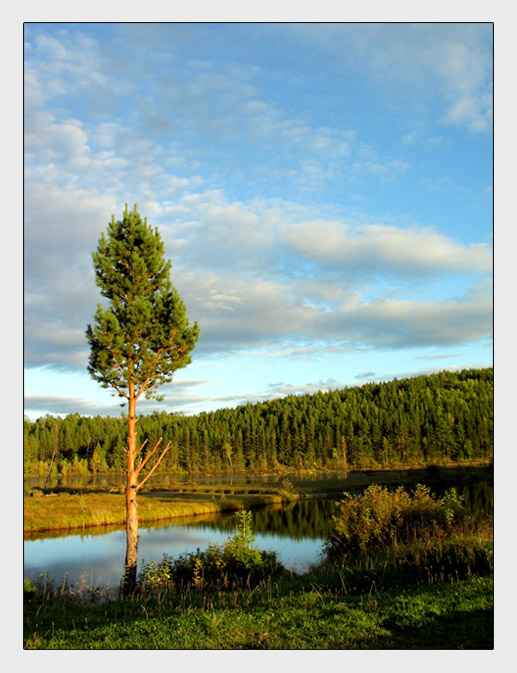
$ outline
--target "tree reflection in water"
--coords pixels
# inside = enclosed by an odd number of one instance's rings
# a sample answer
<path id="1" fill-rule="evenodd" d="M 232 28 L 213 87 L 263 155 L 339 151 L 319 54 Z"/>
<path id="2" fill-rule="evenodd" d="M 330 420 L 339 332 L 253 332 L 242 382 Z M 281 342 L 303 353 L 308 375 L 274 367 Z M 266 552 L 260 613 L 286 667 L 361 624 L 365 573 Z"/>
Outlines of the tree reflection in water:
<path id="1" fill-rule="evenodd" d="M 86 534 L 83 530 L 64 536 L 62 531 L 26 536 L 24 546 L 25 577 L 35 577 L 46 571 L 60 583 L 65 573 L 69 573 L 69 580 L 73 585 L 85 573 L 113 586 L 118 584 L 123 555 L 124 536 L 122 527 L 95 527 Z M 277 551 L 280 560 L 289 567 L 302 571 L 312 563 L 319 562 L 323 541 L 329 529 L 329 523 L 335 508 L 335 499 L 319 500 L 306 499 L 295 502 L 286 507 L 271 507 L 253 510 L 253 529 L 256 534 L 256 543 L 259 548 Z M 235 513 L 203 517 L 197 517 L 141 527 L 140 555 L 147 563 L 161 560 L 163 553 L 173 556 L 207 547 L 209 543 L 222 544 L 234 531 L 236 519 Z M 480 481 L 469 484 L 457 485 L 456 490 L 464 498 L 466 507 L 474 517 L 493 513 L 493 481 Z M 434 489 L 439 495 L 450 486 Z"/>

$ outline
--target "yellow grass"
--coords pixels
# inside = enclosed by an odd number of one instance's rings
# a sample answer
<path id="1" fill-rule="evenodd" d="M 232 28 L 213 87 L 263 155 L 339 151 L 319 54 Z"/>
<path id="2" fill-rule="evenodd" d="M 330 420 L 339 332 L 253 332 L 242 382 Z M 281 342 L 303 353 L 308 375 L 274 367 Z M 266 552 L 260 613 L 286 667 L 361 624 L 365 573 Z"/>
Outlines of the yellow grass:
<path id="1" fill-rule="evenodd" d="M 64 494 L 24 498 L 24 532 L 32 532 L 49 530 L 81 528 L 111 524 L 123 525 L 125 521 L 125 495 L 108 493 Z M 282 503 L 286 498 L 280 494 L 238 495 L 228 498 L 203 498 L 189 499 L 188 497 L 151 494 L 143 494 L 138 497 L 138 514 L 140 523 L 181 517 L 194 516 L 251 508 L 265 505 Z"/>

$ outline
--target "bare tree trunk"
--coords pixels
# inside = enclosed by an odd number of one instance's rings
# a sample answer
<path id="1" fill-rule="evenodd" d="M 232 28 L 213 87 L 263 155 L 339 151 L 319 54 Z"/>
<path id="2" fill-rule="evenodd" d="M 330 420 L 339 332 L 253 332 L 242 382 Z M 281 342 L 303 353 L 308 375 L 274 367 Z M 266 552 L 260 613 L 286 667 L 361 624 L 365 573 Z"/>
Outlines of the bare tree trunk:
<path id="1" fill-rule="evenodd" d="M 130 391 L 128 403 L 128 433 L 127 466 L 126 505 L 126 550 L 125 569 L 123 583 L 123 591 L 126 594 L 132 593 L 136 590 L 138 546 L 138 518 L 136 497 L 137 493 L 137 481 L 138 473 L 135 468 L 136 448 L 136 401 L 134 393 L 134 385 L 130 384 Z"/>
<path id="2" fill-rule="evenodd" d="M 130 485 L 130 481 L 136 482 L 136 475 L 132 474 L 130 479 L 128 474 L 128 485 L 126 491 L 126 539 L 127 541 L 125 562 L 124 593 L 132 593 L 136 588 L 138 549 L 138 543 L 139 539 L 138 532 L 138 518 L 136 496 L 136 483 Z"/>
<path id="3" fill-rule="evenodd" d="M 134 384 L 130 383 L 129 387 L 128 408 L 128 431 L 127 462 L 126 509 L 126 555 L 122 591 L 124 595 L 128 595 L 136 591 L 137 578 L 138 544 L 139 539 L 138 530 L 137 492 L 152 476 L 161 463 L 171 444 L 170 440 L 144 478 L 139 481 L 139 476 L 142 470 L 157 451 L 162 441 L 161 436 L 145 457 L 141 456 L 136 465 L 136 458 L 146 444 L 147 439 L 143 442 L 138 450 L 136 443 L 136 397 Z"/>

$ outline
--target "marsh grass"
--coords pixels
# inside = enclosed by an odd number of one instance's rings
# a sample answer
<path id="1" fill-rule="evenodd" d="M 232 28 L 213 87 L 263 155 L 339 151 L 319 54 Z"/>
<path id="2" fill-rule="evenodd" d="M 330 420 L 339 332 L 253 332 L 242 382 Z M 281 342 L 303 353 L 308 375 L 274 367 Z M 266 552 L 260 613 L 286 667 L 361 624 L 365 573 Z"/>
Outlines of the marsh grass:
<path id="1" fill-rule="evenodd" d="M 307 473 L 299 478 L 287 476 L 277 483 L 258 483 L 226 485 L 171 482 L 150 482 L 139 495 L 139 518 L 141 523 L 180 517 L 214 514 L 227 511 L 255 508 L 267 505 L 281 505 L 306 497 L 322 497 L 341 498 L 344 491 L 360 491 L 373 482 L 390 484 L 413 483 L 421 479 L 439 486 L 454 479 L 471 480 L 490 478 L 492 474 L 490 467 L 484 466 L 440 467 L 432 466 L 426 469 L 399 471 L 350 472 L 345 477 L 323 478 L 315 473 L 312 482 Z M 106 483 L 104 488 L 97 486 L 53 486 L 52 492 L 33 488 L 24 499 L 24 531 L 29 532 L 71 529 L 105 525 L 123 525 L 125 521 L 125 507 L 123 489 L 120 485 Z"/>
<path id="2" fill-rule="evenodd" d="M 89 492 L 78 494 L 60 493 L 52 497 L 24 498 L 24 532 L 33 532 L 50 530 L 82 528 L 106 525 L 123 525 L 125 521 L 125 501 L 123 495 L 110 493 L 94 493 Z M 251 492 L 230 496 L 223 495 L 208 497 L 191 498 L 184 494 L 176 496 L 161 492 L 143 493 L 139 496 L 139 521 L 142 525 L 148 522 L 184 517 L 207 515 L 230 511 L 234 511 L 289 502 L 291 497 L 280 492 L 256 492 L 253 488 Z"/>

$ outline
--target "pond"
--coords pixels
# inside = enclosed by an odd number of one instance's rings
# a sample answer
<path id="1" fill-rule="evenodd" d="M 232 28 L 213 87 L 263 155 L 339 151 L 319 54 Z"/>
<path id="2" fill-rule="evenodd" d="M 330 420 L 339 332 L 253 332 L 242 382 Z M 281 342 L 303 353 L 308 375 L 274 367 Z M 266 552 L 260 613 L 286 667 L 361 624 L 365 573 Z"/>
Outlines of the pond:
<path id="1" fill-rule="evenodd" d="M 111 526 L 90 529 L 87 535 L 83 532 L 64 535 L 60 532 L 26 535 L 24 541 L 24 577 L 36 580 L 44 571 L 60 585 L 66 575 L 70 584 L 76 584 L 85 575 L 90 586 L 117 586 L 120 581 L 125 552 L 125 529 Z M 323 543 L 329 528 L 329 522 L 335 507 L 334 500 L 302 500 L 285 507 L 269 507 L 252 511 L 256 545 L 259 549 L 275 551 L 283 564 L 294 571 L 303 572 L 321 560 Z M 206 548 L 209 543 L 221 544 L 231 536 L 236 524 L 236 514 L 227 514 L 176 520 L 140 528 L 139 564 L 160 561 L 164 553 L 172 557 Z M 493 484 L 487 480 L 456 487 L 471 513 L 475 515 L 493 511 Z"/>
<path id="2" fill-rule="evenodd" d="M 125 530 L 121 527 L 111 527 L 94 528 L 87 534 L 80 534 L 45 536 L 37 534 L 26 535 L 24 541 L 24 577 L 36 579 L 44 571 L 59 584 L 67 572 L 70 584 L 76 584 L 85 573 L 91 586 L 108 584 L 115 587 L 120 581 L 125 552 Z M 310 564 L 318 561 L 334 505 L 333 501 L 308 500 L 295 503 L 287 509 L 265 508 L 253 511 L 253 527 L 256 545 L 259 549 L 276 551 L 281 561 L 287 568 L 300 572 L 307 570 Z M 235 513 L 210 517 L 192 517 L 140 528 L 139 555 L 139 569 L 143 562 L 159 561 L 164 553 L 172 557 L 206 548 L 209 543 L 221 544 L 232 535 L 237 521 Z"/>

